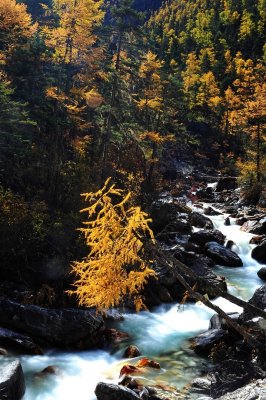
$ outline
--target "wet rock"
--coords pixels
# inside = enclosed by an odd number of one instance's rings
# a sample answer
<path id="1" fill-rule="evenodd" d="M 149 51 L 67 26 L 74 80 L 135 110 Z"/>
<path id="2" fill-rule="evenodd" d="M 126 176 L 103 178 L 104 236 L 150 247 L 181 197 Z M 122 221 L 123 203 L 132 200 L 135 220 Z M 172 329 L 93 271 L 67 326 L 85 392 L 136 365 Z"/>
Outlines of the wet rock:
<path id="1" fill-rule="evenodd" d="M 237 218 L 235 222 L 237 223 L 235 224 L 242 226 L 247 220 L 247 218 L 245 217 L 240 217 L 238 218 Z"/>
<path id="2" fill-rule="evenodd" d="M 180 223 L 178 217 L 180 213 L 184 214 L 183 218 L 191 210 L 186 206 L 179 203 L 155 203 L 152 208 L 150 214 L 153 222 L 152 222 L 151 226 L 155 234 L 159 233 L 171 224 L 171 228 L 175 228 L 178 232 L 182 233 L 191 232 L 191 226 L 189 230 L 189 224 L 183 219 Z M 169 228 L 166 229 L 169 231 Z"/>
<path id="3" fill-rule="evenodd" d="M 113 328 L 109 328 L 111 329 L 105 329 L 101 332 L 100 337 L 100 347 L 104 348 L 115 347 L 120 343 L 128 339 L 129 338 L 129 334 L 125 332 L 123 332 Z"/>
<path id="4" fill-rule="evenodd" d="M 231 224 L 230 218 L 228 216 L 226 219 L 225 217 L 224 225 L 226 226 L 230 226 Z"/>
<path id="5" fill-rule="evenodd" d="M 99 382 L 97 385 L 95 390 L 95 394 L 98 400 L 141 400 L 141 398 L 132 390 L 126 387 L 109 383 Z"/>
<path id="6" fill-rule="evenodd" d="M 179 251 L 175 253 L 175 257 L 185 264 L 191 268 L 195 275 L 204 279 L 203 281 L 197 282 L 198 291 L 204 294 L 207 293 L 211 297 L 216 297 L 216 293 L 215 289 L 218 287 L 223 290 L 227 290 L 225 279 L 213 273 L 211 269 L 215 266 L 215 263 L 209 258 L 205 256 L 199 255 L 192 253 L 183 251 Z M 192 286 L 196 283 L 196 280 L 185 274 L 184 275 L 188 283 Z"/>
<path id="7" fill-rule="evenodd" d="M 191 391 L 194 393 L 207 394 L 211 393 L 210 392 L 211 385 L 211 381 L 205 378 L 197 378 L 193 380 L 192 385 Z"/>
<path id="8" fill-rule="evenodd" d="M 128 346 L 125 350 L 123 357 L 126 358 L 132 358 L 137 357 L 141 355 L 140 351 L 137 346 L 133 345 L 129 345 L 131 346 Z"/>
<path id="9" fill-rule="evenodd" d="M 193 339 L 191 344 L 191 348 L 198 354 L 204 356 L 208 356 L 214 345 L 227 338 L 228 334 L 225 330 L 221 329 L 212 329 L 200 334 L 194 338 Z"/>
<path id="10" fill-rule="evenodd" d="M 266 267 L 262 267 L 257 273 L 258 277 L 262 280 L 266 281 Z"/>
<path id="11" fill-rule="evenodd" d="M 215 190 L 216 192 L 220 192 L 224 190 L 233 190 L 237 188 L 237 181 L 235 177 L 222 177 L 224 178 L 220 178 L 218 182 Z"/>
<path id="12" fill-rule="evenodd" d="M 211 220 L 207 217 L 202 214 L 196 212 L 192 212 L 190 215 L 190 223 L 195 227 L 209 229 L 213 229 L 213 224 Z"/>
<path id="13" fill-rule="evenodd" d="M 251 244 L 255 244 L 257 245 L 261 244 L 265 239 L 266 242 L 266 236 L 264 235 L 258 235 L 260 236 L 256 236 L 252 237 L 249 243 Z"/>
<path id="14" fill-rule="evenodd" d="M 220 244 L 224 244 L 225 238 L 225 236 L 218 230 L 211 230 L 213 231 L 205 230 L 200 230 L 192 233 L 191 236 L 189 240 L 190 241 L 197 244 L 201 246 L 204 246 L 207 242 L 211 242 L 214 241 L 219 243 Z"/>
<path id="15" fill-rule="evenodd" d="M 4 400 L 4 399 L 9 400 L 20 400 L 23 396 L 25 392 L 25 382 L 22 368 L 20 362 L 17 360 L 12 362 L 6 363 L 0 366 L 0 398 Z"/>
<path id="16" fill-rule="evenodd" d="M 264 284 L 264 285 L 257 289 L 252 297 L 249 301 L 248 303 L 253 305 L 257 307 L 262 309 L 262 310 L 266 309 L 266 284 Z M 241 319 L 245 321 L 246 321 L 257 316 L 255 312 L 252 312 L 252 314 L 248 311 L 244 309 L 244 311 L 241 315 Z"/>
<path id="17" fill-rule="evenodd" d="M 229 328 L 225 319 L 221 317 L 217 314 L 214 314 L 211 318 L 210 320 L 209 329 L 222 329 L 226 330 Z M 228 316 L 235 321 L 237 321 L 240 315 L 239 313 L 235 312 L 230 312 L 232 313 L 227 313 Z"/>
<path id="18" fill-rule="evenodd" d="M 204 213 L 205 215 L 214 216 L 221 215 L 221 212 L 218 211 L 213 209 L 211 206 L 206 207 L 204 209 Z"/>
<path id="19" fill-rule="evenodd" d="M 0 299 L 0 324 L 9 329 L 14 329 L 26 333 L 36 340 L 47 343 L 61 346 L 68 345 L 77 345 L 86 348 L 94 346 L 98 341 L 98 333 L 103 324 L 102 317 L 88 310 L 70 309 L 49 309 L 33 305 L 22 304 L 5 299 Z"/>
<path id="20" fill-rule="evenodd" d="M 3 348 L 0 348 L 0 356 L 8 356 L 9 354 L 7 350 Z"/>
<path id="21" fill-rule="evenodd" d="M 253 258 L 260 263 L 266 263 L 266 241 L 263 241 L 263 242 L 253 249 L 251 254 L 252 258 Z"/>
<path id="22" fill-rule="evenodd" d="M 4 328 L 0 328 L 0 345 L 7 346 L 10 350 L 14 350 L 22 354 L 30 354 L 34 355 L 39 354 L 39 355 L 44 353 L 43 352 L 41 348 L 28 336 L 14 332 L 11 330 Z"/>
<path id="23" fill-rule="evenodd" d="M 59 375 L 60 370 L 59 369 L 57 366 L 55 366 L 51 365 L 53 366 L 48 366 L 46 367 L 41 371 L 35 374 L 35 376 L 40 378 L 44 377 L 48 375 Z"/>
<path id="24" fill-rule="evenodd" d="M 212 258 L 215 262 L 221 265 L 231 267 L 238 267 L 243 266 L 243 262 L 237 254 L 231 250 L 223 246 L 216 242 L 208 242 L 210 243 L 206 243 L 205 248 L 207 255 Z"/>
<path id="25" fill-rule="evenodd" d="M 242 225 L 241 230 L 242 230 L 246 232 L 258 235 L 266 234 L 266 218 L 263 218 L 259 220 L 249 220 Z"/>

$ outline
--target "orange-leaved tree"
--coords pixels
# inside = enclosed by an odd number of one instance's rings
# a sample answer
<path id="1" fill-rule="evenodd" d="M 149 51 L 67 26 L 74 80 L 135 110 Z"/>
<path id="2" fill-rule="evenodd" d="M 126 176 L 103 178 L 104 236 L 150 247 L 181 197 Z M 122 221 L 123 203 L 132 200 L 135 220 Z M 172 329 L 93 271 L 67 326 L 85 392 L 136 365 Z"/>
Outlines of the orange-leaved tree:
<path id="1" fill-rule="evenodd" d="M 149 267 L 145 257 L 144 240 L 148 239 L 154 241 L 154 236 L 149 226 L 150 218 L 138 207 L 131 206 L 129 202 L 132 193 L 127 193 L 111 184 L 109 177 L 102 188 L 96 192 L 81 194 L 90 205 L 81 211 L 87 213 L 88 221 L 84 222 L 85 227 L 80 229 L 84 236 L 90 253 L 81 261 L 77 261 L 72 264 L 72 271 L 76 277 L 74 285 L 75 289 L 68 292 L 77 295 L 79 304 L 88 307 L 96 307 L 99 311 L 104 312 L 109 308 L 120 305 L 125 298 L 132 298 L 138 311 L 145 306 L 140 293 L 149 277 L 155 276 L 155 272 Z"/>

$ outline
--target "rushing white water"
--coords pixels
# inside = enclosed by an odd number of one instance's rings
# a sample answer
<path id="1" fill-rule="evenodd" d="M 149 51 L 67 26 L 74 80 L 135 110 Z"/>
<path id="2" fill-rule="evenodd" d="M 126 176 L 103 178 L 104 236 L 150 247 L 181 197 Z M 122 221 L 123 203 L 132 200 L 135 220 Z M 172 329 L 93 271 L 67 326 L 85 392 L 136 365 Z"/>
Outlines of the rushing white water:
<path id="1" fill-rule="evenodd" d="M 98 381 L 110 381 L 117 382 L 121 367 L 126 361 L 122 359 L 124 348 L 129 344 L 136 344 L 143 354 L 159 362 L 162 368 L 158 371 L 154 371 L 145 377 L 149 384 L 158 383 L 181 387 L 191 379 L 203 361 L 195 356 L 188 348 L 187 340 L 199 332 L 208 329 L 209 320 L 213 312 L 200 303 L 194 305 L 188 304 L 180 307 L 176 304 L 166 305 L 159 307 L 152 312 L 142 312 L 138 314 L 126 314 L 123 322 L 119 323 L 119 329 L 130 333 L 130 338 L 127 343 L 123 343 L 114 355 L 104 351 L 90 351 L 67 353 L 50 351 L 44 356 L 23 356 L 21 360 L 26 377 L 27 390 L 23 400 L 72 400 L 76 398 L 80 400 L 95 400 L 94 390 Z M 244 266 L 239 268 L 216 267 L 216 272 L 225 276 L 230 283 L 229 290 L 233 293 L 245 299 L 249 298 L 257 287 L 262 283 L 256 273 L 261 266 L 250 255 L 253 246 L 248 243 L 252 235 L 241 231 L 232 219 L 230 227 L 224 225 L 225 215 L 211 217 L 215 227 L 223 232 L 229 240 L 233 240 L 235 244 L 235 250 L 243 260 Z M 223 299 L 216 299 L 215 303 L 227 312 L 240 311 L 240 308 Z M 40 377 L 35 374 L 49 365 L 58 366 L 59 374 Z"/>

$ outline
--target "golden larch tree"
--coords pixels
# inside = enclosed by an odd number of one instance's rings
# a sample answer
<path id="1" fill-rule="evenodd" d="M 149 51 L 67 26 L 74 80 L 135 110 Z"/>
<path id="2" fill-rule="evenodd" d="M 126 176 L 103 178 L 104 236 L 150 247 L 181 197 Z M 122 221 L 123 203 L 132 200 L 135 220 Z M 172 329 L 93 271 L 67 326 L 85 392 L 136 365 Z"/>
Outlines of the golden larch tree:
<path id="1" fill-rule="evenodd" d="M 101 313 L 112 307 L 121 305 L 125 298 L 133 298 L 137 311 L 145 306 L 140 293 L 149 277 L 155 276 L 155 272 L 148 266 L 144 256 L 144 240 L 154 240 L 153 234 L 148 225 L 151 221 L 146 214 L 138 207 L 133 207 L 128 204 L 132 193 L 125 194 L 122 190 L 110 184 L 110 177 L 99 191 L 81 194 L 89 204 L 87 208 L 80 211 L 88 214 L 88 221 L 84 222 L 85 227 L 80 229 L 86 241 L 89 251 L 88 255 L 81 261 L 77 261 L 72 264 L 72 272 L 76 275 L 75 289 L 68 292 L 76 295 L 80 305 L 88 307 L 96 307 Z"/>

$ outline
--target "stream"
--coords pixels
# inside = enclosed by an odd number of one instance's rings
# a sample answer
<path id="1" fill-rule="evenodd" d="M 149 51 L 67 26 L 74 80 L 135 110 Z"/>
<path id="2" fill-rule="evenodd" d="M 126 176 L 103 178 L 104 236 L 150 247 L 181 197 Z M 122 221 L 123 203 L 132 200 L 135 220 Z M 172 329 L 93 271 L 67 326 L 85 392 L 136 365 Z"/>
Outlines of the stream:
<path id="1" fill-rule="evenodd" d="M 117 328 L 130 334 L 130 340 L 121 344 L 113 354 L 102 350 L 75 352 L 67 352 L 49 351 L 43 356 L 22 356 L 21 361 L 26 379 L 27 390 L 23 400 L 72 400 L 78 396 L 78 400 L 95 400 L 94 390 L 99 381 L 113 382 L 117 383 L 120 369 L 128 360 L 122 358 L 124 349 L 130 344 L 137 345 L 143 356 L 148 357 L 160 363 L 162 369 L 153 371 L 143 379 L 148 380 L 147 384 L 156 384 L 165 385 L 176 388 L 177 392 L 195 377 L 207 361 L 198 357 L 190 350 L 188 340 L 200 332 L 208 329 L 210 317 L 215 313 L 199 303 L 180 305 L 175 303 L 160 306 L 151 312 L 141 312 L 137 314 L 126 314 L 123 321 L 118 324 Z M 249 244 L 250 239 L 253 235 L 240 231 L 240 226 L 236 225 L 231 217 L 231 226 L 224 226 L 224 221 L 226 214 L 210 217 L 215 225 L 229 240 L 233 240 L 236 246 L 233 250 L 237 252 L 242 259 L 244 266 L 239 268 L 216 267 L 215 272 L 226 277 L 229 291 L 235 295 L 247 300 L 251 297 L 255 289 L 263 283 L 257 276 L 257 271 L 263 266 L 252 259 L 250 254 L 254 245 Z M 219 297 L 213 302 L 227 312 L 242 310 L 240 308 Z M 34 375 L 49 365 L 58 366 L 59 374 L 41 377 Z M 133 363 L 138 359 L 132 359 L 129 363 Z"/>

